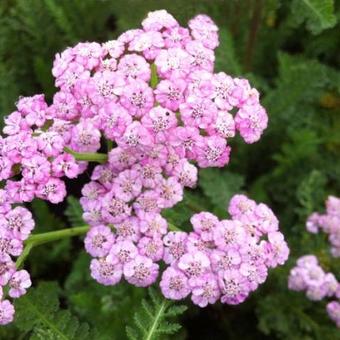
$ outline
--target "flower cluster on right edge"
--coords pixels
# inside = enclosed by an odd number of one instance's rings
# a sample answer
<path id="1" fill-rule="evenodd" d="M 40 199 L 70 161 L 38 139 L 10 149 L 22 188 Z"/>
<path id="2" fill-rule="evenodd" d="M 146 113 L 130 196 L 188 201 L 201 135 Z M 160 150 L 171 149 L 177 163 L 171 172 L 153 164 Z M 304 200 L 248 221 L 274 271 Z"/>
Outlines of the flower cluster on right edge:
<path id="1" fill-rule="evenodd" d="M 175 300 L 183 299 L 191 293 L 191 298 L 194 304 L 204 307 L 219 300 L 223 303 L 234 305 L 243 302 L 251 292 L 255 290 L 266 280 L 269 268 L 274 268 L 285 263 L 289 254 L 289 249 L 279 228 L 279 222 L 269 207 L 262 203 L 258 204 L 244 195 L 234 195 L 231 200 L 228 209 L 231 219 L 218 220 L 216 216 L 208 212 L 202 212 L 192 216 L 193 232 L 169 232 L 164 238 L 165 249 L 163 259 L 169 266 L 163 273 L 160 284 L 163 295 L 167 298 Z"/>
<path id="2" fill-rule="evenodd" d="M 326 309 L 329 316 L 336 324 L 340 329 L 340 284 L 333 273 L 326 273 L 320 265 L 316 256 L 312 255 L 306 255 L 301 257 L 297 260 L 297 264 L 290 272 L 288 283 L 289 289 L 296 291 L 305 291 L 308 298 L 314 301 L 319 301 L 328 298 L 333 298 L 338 299 L 328 303 Z M 312 233 L 316 233 L 321 229 L 329 235 L 329 241 L 331 245 L 331 254 L 335 257 L 340 257 L 340 199 L 333 196 L 329 196 L 326 202 L 326 214 L 313 213 L 308 219 L 306 225 L 307 230 Z"/>

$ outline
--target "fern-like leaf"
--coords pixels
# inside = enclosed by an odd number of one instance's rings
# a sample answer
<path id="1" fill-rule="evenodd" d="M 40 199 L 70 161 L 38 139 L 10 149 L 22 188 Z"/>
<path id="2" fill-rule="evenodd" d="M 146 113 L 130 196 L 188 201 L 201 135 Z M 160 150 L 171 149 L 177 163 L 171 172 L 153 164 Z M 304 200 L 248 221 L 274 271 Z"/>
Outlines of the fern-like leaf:
<path id="1" fill-rule="evenodd" d="M 71 196 L 70 195 L 67 199 L 67 201 L 68 205 L 65 211 L 65 214 L 67 217 L 72 226 L 78 226 L 85 223 L 82 217 L 83 211 L 81 206 L 79 202 L 75 197 Z"/>
<path id="2" fill-rule="evenodd" d="M 294 17 L 297 24 L 299 24 L 305 21 L 307 27 L 313 34 L 317 34 L 324 30 L 329 28 L 334 27 L 337 21 L 334 12 L 334 0 L 294 0 L 292 4 L 292 12 Z"/>
<path id="3" fill-rule="evenodd" d="M 31 334 L 30 339 L 35 340 L 35 339 L 54 340 L 59 339 L 63 340 L 80 339 L 89 339 L 91 336 L 89 327 L 86 323 L 81 324 L 76 317 L 72 315 L 69 311 L 60 309 L 58 295 L 60 290 L 58 284 L 51 282 L 46 282 L 41 284 L 36 288 L 30 289 L 29 293 L 16 301 L 15 305 L 16 313 L 16 318 L 15 325 L 22 331 Z"/>
<path id="4" fill-rule="evenodd" d="M 76 41 L 78 39 L 77 38 L 74 34 L 74 30 L 71 24 L 71 23 L 67 17 L 63 7 L 54 0 L 44 0 L 46 7 L 50 14 L 54 19 L 59 29 L 63 32 L 70 42 Z"/>
<path id="5" fill-rule="evenodd" d="M 154 288 L 149 288 L 150 301 L 143 300 L 141 306 L 134 316 L 134 325 L 126 328 L 127 337 L 131 340 L 155 340 L 165 335 L 170 335 L 176 333 L 182 326 L 170 320 L 180 315 L 188 308 L 184 305 L 178 306 L 170 301 L 163 298 Z"/>
<path id="6" fill-rule="evenodd" d="M 200 186 L 205 194 L 210 200 L 214 206 L 213 212 L 222 217 L 225 213 L 227 205 L 231 197 L 236 193 L 240 191 L 244 183 L 244 179 L 241 175 L 237 174 L 227 171 L 221 171 L 220 169 L 213 168 L 209 169 L 205 169 L 201 170 L 199 174 L 200 178 Z"/>

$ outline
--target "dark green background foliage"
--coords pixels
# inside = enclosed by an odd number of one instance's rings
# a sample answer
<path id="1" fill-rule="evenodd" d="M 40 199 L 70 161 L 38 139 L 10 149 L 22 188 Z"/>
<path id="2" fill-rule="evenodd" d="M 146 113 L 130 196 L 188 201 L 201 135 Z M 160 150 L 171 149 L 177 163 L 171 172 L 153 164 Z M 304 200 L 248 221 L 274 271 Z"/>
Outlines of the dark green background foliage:
<path id="1" fill-rule="evenodd" d="M 0 113 L 4 116 L 12 111 L 18 96 L 44 92 L 50 101 L 55 90 L 51 70 L 54 54 L 80 41 L 103 41 L 114 38 L 124 30 L 138 26 L 148 11 L 166 7 L 183 25 L 195 14 L 207 13 L 219 24 L 221 44 L 217 51 L 216 70 L 222 70 L 234 76 L 245 76 L 262 92 L 262 101 L 269 114 L 269 126 L 263 137 L 256 145 L 246 145 L 238 139 L 232 143 L 233 148 L 231 162 L 227 168 L 202 170 L 198 189 L 186 191 L 184 201 L 164 214 L 170 221 L 186 230 L 190 228 L 188 221 L 193 211 L 210 210 L 222 218 L 226 216 L 225 207 L 232 194 L 240 191 L 248 193 L 253 199 L 268 203 L 278 216 L 291 249 L 291 258 L 284 267 L 271 272 L 268 281 L 242 305 L 233 307 L 218 305 L 202 310 L 186 302 L 188 309 L 184 314 L 184 307 L 170 304 L 159 297 L 157 291 L 133 288 L 124 284 L 114 287 L 104 287 L 91 280 L 88 269 L 90 258 L 84 253 L 81 239 L 66 240 L 35 248 L 27 261 L 26 266 L 32 274 L 35 288 L 16 303 L 17 319 L 14 324 L 0 329 L 0 339 L 127 339 L 126 327 L 131 338 L 142 339 L 147 337 L 141 326 L 150 327 L 155 320 L 149 316 L 163 310 L 162 316 L 155 335 L 161 339 L 169 338 L 182 325 L 177 337 L 187 339 L 340 339 L 340 334 L 325 314 L 325 302 L 315 303 L 308 301 L 303 294 L 287 291 L 287 275 L 297 257 L 311 252 L 318 255 L 323 267 L 339 275 L 339 262 L 329 257 L 326 236 L 306 234 L 304 227 L 305 218 L 314 210 L 323 211 L 325 197 L 330 194 L 340 195 L 340 35 L 339 31 L 340 3 L 329 0 L 250 0 L 208 1 L 180 0 L 162 1 L 96 0 L 0 0 Z M 68 186 L 75 198 L 56 208 L 37 201 L 32 204 L 38 226 L 36 232 L 42 232 L 78 224 L 82 214 L 77 199 L 81 185 Z"/>

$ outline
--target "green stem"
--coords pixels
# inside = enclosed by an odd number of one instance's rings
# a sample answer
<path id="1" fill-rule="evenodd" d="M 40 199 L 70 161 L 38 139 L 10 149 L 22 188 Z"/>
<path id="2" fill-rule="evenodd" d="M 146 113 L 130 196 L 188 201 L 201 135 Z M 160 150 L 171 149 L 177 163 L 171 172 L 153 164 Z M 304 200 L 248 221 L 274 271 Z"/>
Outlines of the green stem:
<path id="1" fill-rule="evenodd" d="M 151 77 L 150 84 L 153 89 L 156 88 L 157 85 L 159 81 L 157 73 L 157 66 L 155 64 L 151 64 Z"/>
<path id="2" fill-rule="evenodd" d="M 181 229 L 169 222 L 168 223 L 168 227 L 170 231 L 183 231 Z"/>
<path id="3" fill-rule="evenodd" d="M 71 149 L 65 146 L 64 151 L 74 156 L 76 160 L 81 161 L 91 161 L 100 163 L 104 163 L 106 162 L 108 158 L 107 154 L 99 153 L 82 153 L 76 152 Z"/>
<path id="4" fill-rule="evenodd" d="M 85 225 L 77 227 L 63 229 L 44 233 L 36 234 L 31 235 L 25 242 L 25 246 L 23 251 L 21 255 L 17 258 L 16 265 L 17 269 L 20 269 L 23 265 L 26 259 L 30 253 L 32 249 L 36 246 L 70 237 L 79 236 L 85 234 L 89 229 L 89 225 Z M 169 230 L 174 231 L 181 231 L 181 229 L 168 222 Z"/>
<path id="5" fill-rule="evenodd" d="M 82 235 L 88 231 L 89 227 L 88 225 L 76 227 L 64 229 L 43 233 L 33 235 L 28 238 L 25 243 L 25 247 L 22 253 L 19 257 L 16 262 L 16 267 L 19 269 L 23 264 L 33 247 L 65 238 L 67 238 Z"/>

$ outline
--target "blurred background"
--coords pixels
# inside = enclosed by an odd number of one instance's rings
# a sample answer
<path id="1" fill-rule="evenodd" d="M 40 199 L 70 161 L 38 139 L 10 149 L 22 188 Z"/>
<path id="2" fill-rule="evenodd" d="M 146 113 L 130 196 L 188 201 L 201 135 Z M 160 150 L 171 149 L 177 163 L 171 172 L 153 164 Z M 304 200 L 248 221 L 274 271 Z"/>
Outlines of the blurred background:
<path id="1" fill-rule="evenodd" d="M 54 54 L 81 41 L 105 41 L 114 39 L 125 30 L 138 27 L 148 11 L 165 8 L 184 25 L 194 15 L 204 13 L 210 15 L 220 28 L 220 45 L 217 50 L 215 71 L 224 71 L 232 76 L 245 77 L 261 92 L 262 102 L 269 114 L 269 126 L 261 140 L 253 145 L 246 145 L 236 138 L 232 144 L 233 150 L 230 165 L 224 169 L 205 169 L 200 172 L 199 187 L 186 192 L 184 201 L 165 214 L 168 219 L 184 229 L 189 228 L 188 218 L 194 211 L 209 210 L 221 217 L 226 217 L 225 206 L 235 192 L 246 192 L 253 199 L 267 203 L 279 217 L 281 226 L 291 249 L 291 258 L 285 266 L 271 272 L 266 283 L 242 305 L 233 307 L 218 305 L 202 309 L 188 305 L 189 309 L 179 321 L 183 326 L 177 338 L 185 339 L 340 339 L 339 332 L 326 315 L 325 302 L 312 302 L 307 300 L 303 293 L 290 292 L 287 288 L 287 277 L 298 256 L 312 253 L 317 255 L 324 269 L 339 276 L 340 261 L 331 258 L 325 235 L 311 235 L 305 231 L 305 221 L 310 212 L 323 210 L 325 200 L 330 193 L 340 197 L 340 69 L 340 2 L 329 0 L 217 0 L 213 1 L 175 0 L 170 1 L 94 0 L 0 0 L 0 113 L 3 117 L 11 112 L 18 97 L 44 93 L 50 102 L 55 90 L 51 70 Z M 43 281 L 54 281 L 54 299 L 81 321 L 98 330 L 93 339 L 126 339 L 125 330 L 146 294 L 146 290 L 121 285 L 109 288 L 98 285 L 89 277 L 89 257 L 84 253 L 81 240 L 72 239 L 34 248 L 26 264 L 32 275 L 35 285 Z M 38 232 L 81 224 L 81 210 L 77 200 L 84 177 L 78 186 L 68 184 L 72 196 L 67 203 L 53 208 L 42 202 L 32 202 L 32 208 L 36 215 Z M 0 329 L 0 339 L 28 339 L 33 330 L 22 319 L 10 326 Z M 44 334 L 40 339 L 55 339 Z"/>

